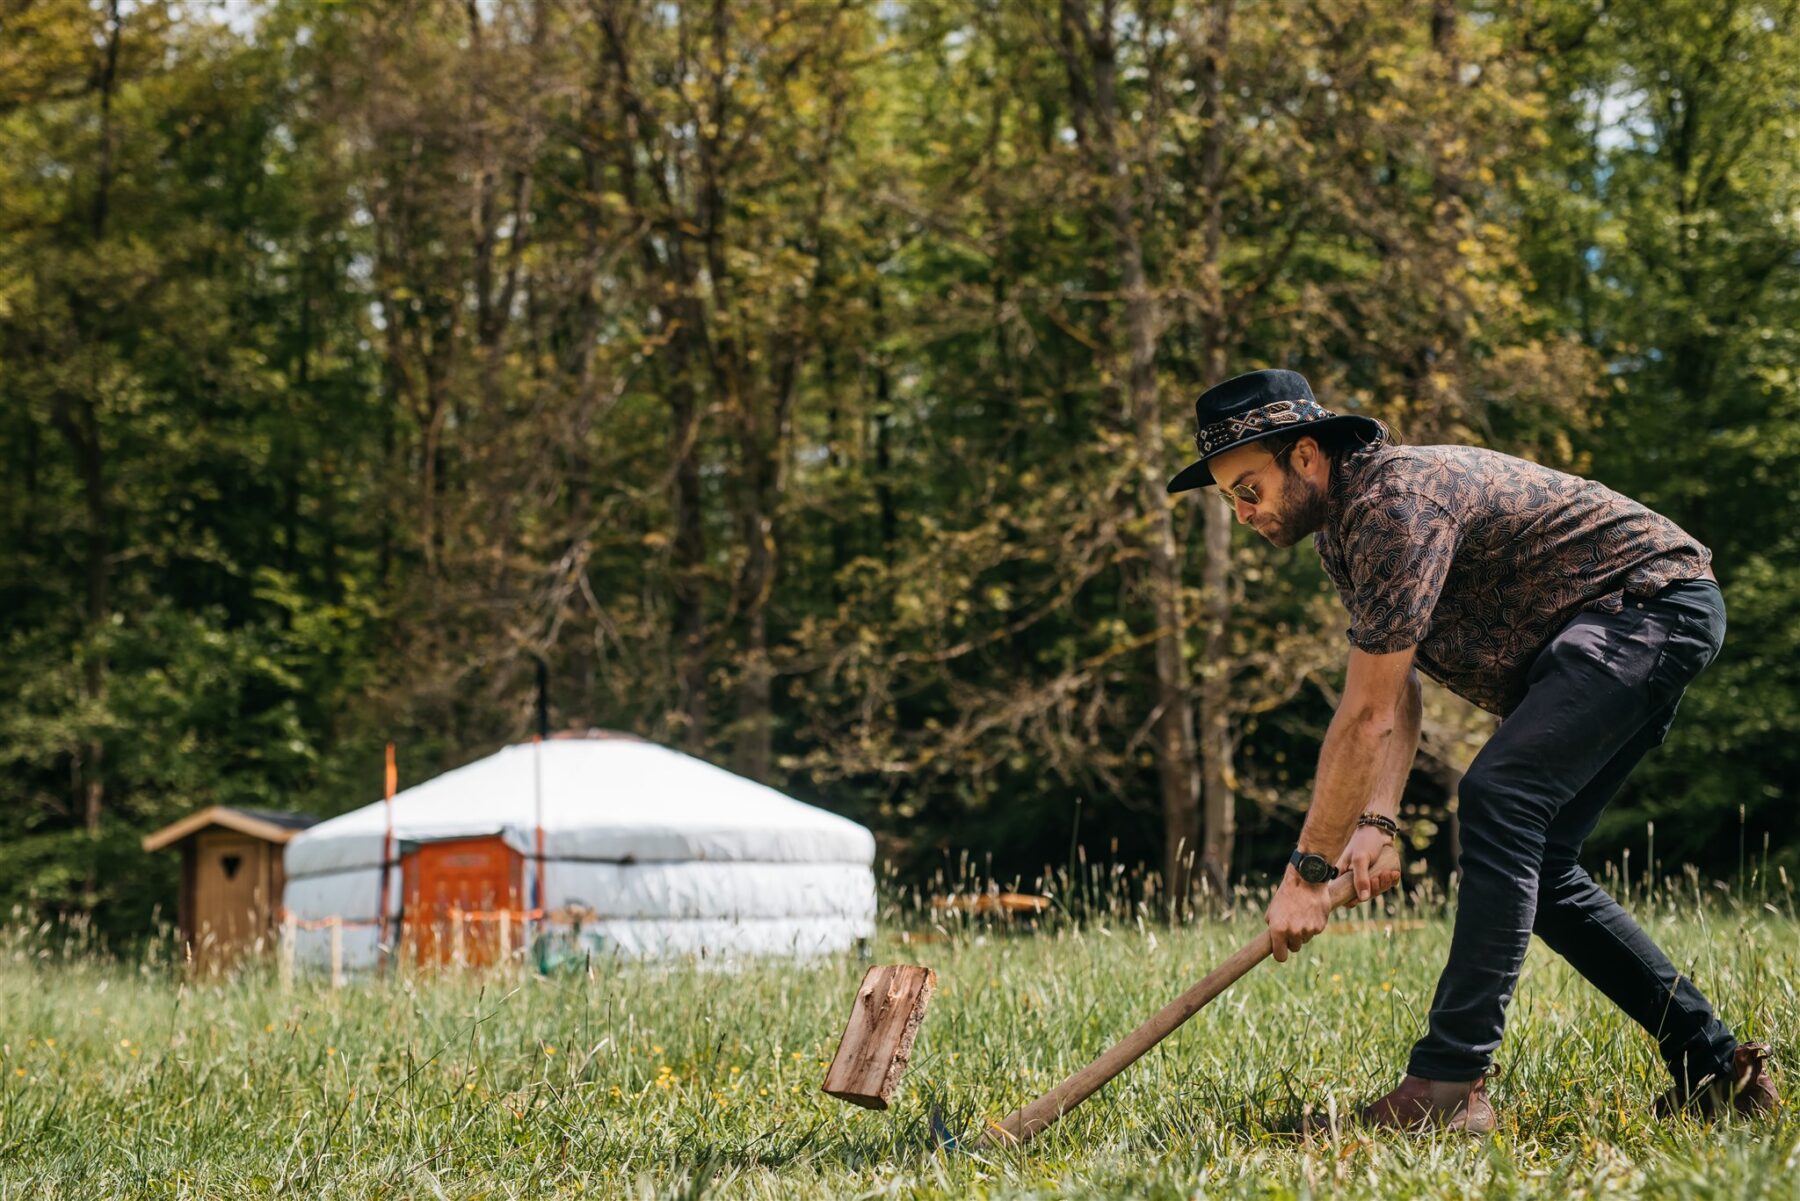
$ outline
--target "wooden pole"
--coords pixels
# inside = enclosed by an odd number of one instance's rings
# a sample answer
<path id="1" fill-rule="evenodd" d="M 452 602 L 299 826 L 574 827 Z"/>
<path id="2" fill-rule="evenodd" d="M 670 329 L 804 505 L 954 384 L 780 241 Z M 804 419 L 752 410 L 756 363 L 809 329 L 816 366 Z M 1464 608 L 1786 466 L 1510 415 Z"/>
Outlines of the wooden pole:
<path id="1" fill-rule="evenodd" d="M 458 968 L 463 967 L 465 963 L 464 940 L 465 915 L 458 905 L 451 908 L 452 938 L 452 964 Z"/>
<path id="2" fill-rule="evenodd" d="M 533 739 L 534 771 L 535 851 L 535 900 L 532 907 L 541 913 L 548 908 L 544 888 L 544 846 L 542 768 L 542 747 L 543 735 L 541 730 Z M 540 918 L 540 929 L 547 927 L 547 923 Z"/>
<path id="3" fill-rule="evenodd" d="M 389 890 L 390 868 L 393 855 L 393 801 L 397 788 L 397 765 L 394 742 L 387 742 L 385 753 L 384 792 L 385 829 L 376 905 L 378 936 L 377 953 L 385 969 L 386 952 L 382 949 L 389 944 L 387 895 Z"/>
<path id="4" fill-rule="evenodd" d="M 1272 952 L 1271 938 L 1266 928 L 1231 957 L 1083 1069 L 1078 1070 L 1040 1098 L 1016 1110 L 985 1130 L 973 1144 L 975 1149 L 1023 1143 L 1049 1127 L 1088 1098 L 1170 1034 Z M 1333 910 L 1355 904 L 1354 881 L 1346 874 L 1331 882 L 1329 895 Z M 1377 877 L 1390 872 L 1398 879 L 1399 857 L 1390 845 L 1376 870 Z"/>
<path id="5" fill-rule="evenodd" d="M 279 967 L 280 987 L 283 992 L 290 992 L 293 986 L 297 943 L 297 918 L 293 913 L 284 910 L 281 928 L 279 955 Z"/>

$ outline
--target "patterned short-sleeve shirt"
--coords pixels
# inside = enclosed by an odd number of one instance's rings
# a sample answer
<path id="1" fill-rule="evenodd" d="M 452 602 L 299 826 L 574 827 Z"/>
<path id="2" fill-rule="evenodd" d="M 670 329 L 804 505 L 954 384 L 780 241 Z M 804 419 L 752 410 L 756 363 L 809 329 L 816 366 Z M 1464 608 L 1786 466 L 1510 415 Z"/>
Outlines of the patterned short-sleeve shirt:
<path id="1" fill-rule="evenodd" d="M 1380 441 L 1344 459 L 1335 469 L 1327 521 L 1315 537 L 1315 547 L 1352 617 L 1351 644 L 1374 654 L 1416 647 L 1418 668 L 1463 697 L 1502 716 L 1521 701 L 1532 659 L 1581 610 L 1618 611 L 1627 595 L 1648 596 L 1677 581 L 1705 576 L 1711 563 L 1710 551 L 1670 520 L 1600 484 L 1492 450 L 1460 446 L 1397 446 Z"/>

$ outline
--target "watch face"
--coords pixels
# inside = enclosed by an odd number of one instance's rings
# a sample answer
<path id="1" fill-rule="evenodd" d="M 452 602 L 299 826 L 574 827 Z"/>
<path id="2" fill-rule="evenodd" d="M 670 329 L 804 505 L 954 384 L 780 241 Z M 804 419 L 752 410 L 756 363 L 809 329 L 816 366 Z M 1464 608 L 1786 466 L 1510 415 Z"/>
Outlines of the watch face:
<path id="1" fill-rule="evenodd" d="M 1298 873 L 1306 882 L 1315 884 L 1322 883 L 1330 878 L 1330 865 L 1321 855 L 1308 853 L 1300 856 L 1296 865 Z"/>

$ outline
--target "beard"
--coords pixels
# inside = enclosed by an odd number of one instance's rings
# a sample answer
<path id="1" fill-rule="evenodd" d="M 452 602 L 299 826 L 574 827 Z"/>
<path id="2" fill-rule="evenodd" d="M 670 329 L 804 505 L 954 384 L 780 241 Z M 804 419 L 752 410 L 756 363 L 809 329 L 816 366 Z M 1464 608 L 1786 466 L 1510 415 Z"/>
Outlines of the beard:
<path id="1" fill-rule="evenodd" d="M 1273 544 L 1286 549 L 1322 528 L 1328 517 L 1328 499 L 1326 489 L 1312 482 L 1291 469 L 1284 461 L 1280 466 L 1286 483 L 1284 502 L 1279 510 L 1273 514 L 1266 527 L 1259 527 L 1259 532 Z"/>

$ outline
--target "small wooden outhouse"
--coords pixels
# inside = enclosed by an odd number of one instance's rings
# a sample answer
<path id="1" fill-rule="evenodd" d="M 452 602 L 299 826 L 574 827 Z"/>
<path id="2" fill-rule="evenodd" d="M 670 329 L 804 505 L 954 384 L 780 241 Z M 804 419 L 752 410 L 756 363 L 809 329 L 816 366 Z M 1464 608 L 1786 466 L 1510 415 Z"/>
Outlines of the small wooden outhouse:
<path id="1" fill-rule="evenodd" d="M 177 906 L 179 930 L 195 966 L 210 969 L 224 967 L 261 945 L 270 947 L 281 907 L 284 882 L 282 855 L 284 845 L 296 834 L 316 823 L 316 818 L 298 814 L 213 805 L 145 837 L 141 843 L 147 853 L 178 846 L 183 860 Z"/>

